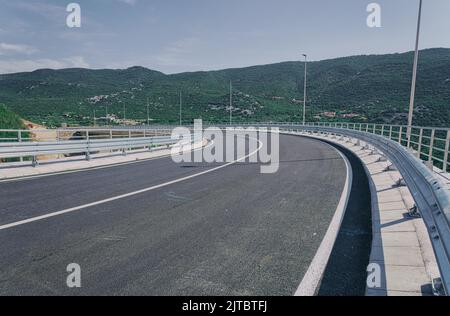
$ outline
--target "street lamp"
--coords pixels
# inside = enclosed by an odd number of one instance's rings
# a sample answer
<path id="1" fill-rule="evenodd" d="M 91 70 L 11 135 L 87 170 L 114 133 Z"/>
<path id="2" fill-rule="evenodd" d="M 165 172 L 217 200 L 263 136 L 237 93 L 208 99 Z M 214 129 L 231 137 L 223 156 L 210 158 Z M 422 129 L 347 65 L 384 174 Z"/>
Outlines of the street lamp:
<path id="1" fill-rule="evenodd" d="M 232 124 L 232 114 L 233 104 L 232 91 L 233 93 L 232 88 L 232 82 L 230 79 L 230 97 L 229 95 L 230 101 L 230 114 L 229 112 L 230 116 L 229 120 L 230 122 L 230 127 Z"/>
<path id="2" fill-rule="evenodd" d="M 305 54 L 301 54 L 304 56 L 305 60 L 304 62 L 305 66 L 304 83 L 304 87 L 303 112 L 303 125 L 305 125 L 306 115 L 306 103 L 307 91 L 306 93 L 307 85 L 307 55 Z"/>
<path id="3" fill-rule="evenodd" d="M 147 96 L 147 125 L 151 125 L 149 123 L 150 119 L 149 114 L 149 99 Z"/>
<path id="4" fill-rule="evenodd" d="M 421 22 L 422 4 L 422 0 L 420 0 L 418 18 L 416 38 L 415 51 L 413 70 L 411 90 L 410 103 L 409 108 L 407 133 L 408 143 L 407 147 L 410 148 L 411 139 L 412 125 L 414 109 L 415 92 L 416 86 L 416 80 L 418 63 L 419 51 L 419 46 L 420 32 Z"/>
<path id="5" fill-rule="evenodd" d="M 181 127 L 182 125 L 182 93 L 180 90 L 179 97 L 179 123 Z"/>

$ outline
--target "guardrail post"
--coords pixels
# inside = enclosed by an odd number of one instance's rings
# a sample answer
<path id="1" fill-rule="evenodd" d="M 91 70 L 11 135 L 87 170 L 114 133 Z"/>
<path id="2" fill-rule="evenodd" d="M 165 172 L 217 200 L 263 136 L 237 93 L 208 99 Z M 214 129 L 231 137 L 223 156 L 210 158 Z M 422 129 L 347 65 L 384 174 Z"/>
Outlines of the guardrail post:
<path id="1" fill-rule="evenodd" d="M 435 129 L 432 129 L 430 140 L 430 145 L 429 149 L 428 162 L 427 164 L 429 168 L 433 171 L 433 153 L 434 147 L 435 133 Z"/>
<path id="2" fill-rule="evenodd" d="M 410 149 L 412 134 L 412 128 L 408 127 L 407 128 L 407 149 Z"/>
<path id="3" fill-rule="evenodd" d="M 22 132 L 20 129 L 18 132 L 18 142 L 21 143 L 22 141 Z M 23 162 L 23 158 L 22 156 L 19 158 L 20 162 Z"/>
<path id="4" fill-rule="evenodd" d="M 90 151 L 90 142 L 89 131 L 86 131 L 87 148 L 85 149 L 87 150 L 86 153 L 86 160 L 89 161 L 91 160 Z"/>
<path id="5" fill-rule="evenodd" d="M 446 132 L 448 133 L 447 134 L 445 146 L 444 158 L 443 169 L 444 172 L 447 172 L 448 161 L 448 157 L 450 144 L 450 130 Z"/>
<path id="6" fill-rule="evenodd" d="M 417 155 L 419 159 L 421 159 L 422 149 L 423 133 L 423 128 L 421 128 L 419 134 L 418 146 L 418 150 Z"/>
<path id="7" fill-rule="evenodd" d="M 402 141 L 403 127 L 401 126 L 400 125 L 399 132 L 399 139 L 398 141 L 401 145 Z"/>
<path id="8" fill-rule="evenodd" d="M 389 134 L 389 139 L 391 140 L 392 139 L 392 135 L 393 127 L 394 126 L 390 125 Z"/>
<path id="9" fill-rule="evenodd" d="M 384 134 L 385 126 L 383 123 L 381 130 L 381 136 L 385 137 L 384 136 Z"/>
<path id="10" fill-rule="evenodd" d="M 130 141 L 132 137 L 132 132 L 130 129 L 128 132 L 128 138 L 129 138 L 128 142 L 130 143 Z M 131 146 L 127 149 L 130 151 L 132 150 Z"/>
<path id="11" fill-rule="evenodd" d="M 109 139 L 112 140 L 113 138 L 113 131 L 111 128 L 109 131 Z M 111 149 L 109 152 L 112 153 L 115 151 Z"/>
<path id="12" fill-rule="evenodd" d="M 33 156 L 32 161 L 32 167 L 36 167 L 40 164 L 39 163 L 36 156 Z"/>

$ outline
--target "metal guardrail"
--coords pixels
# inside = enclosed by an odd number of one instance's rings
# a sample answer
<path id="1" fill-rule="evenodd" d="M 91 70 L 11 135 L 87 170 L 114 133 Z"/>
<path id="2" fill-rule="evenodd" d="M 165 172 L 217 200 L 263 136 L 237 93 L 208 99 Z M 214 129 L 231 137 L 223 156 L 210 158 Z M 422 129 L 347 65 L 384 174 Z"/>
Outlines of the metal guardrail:
<path id="1" fill-rule="evenodd" d="M 155 128 L 103 128 L 82 128 L 48 129 L 16 130 L 0 129 L 0 143 L 5 142 L 27 142 L 36 141 L 43 142 L 47 141 L 50 142 L 54 141 L 71 140 L 104 139 L 141 137 L 162 136 L 171 134 L 172 128 L 163 126 Z"/>
<path id="2" fill-rule="evenodd" d="M 411 129 L 410 137 L 408 137 L 408 127 L 400 125 L 392 125 L 361 123 L 345 123 L 341 122 L 323 123 L 316 123 L 307 123 L 306 126 L 330 127 L 350 129 L 383 136 L 413 150 L 415 155 L 419 158 L 427 162 L 427 166 L 431 168 L 434 166 L 445 172 L 450 171 L 450 128 L 437 128 L 413 126 Z M 56 141 L 67 140 L 66 136 L 74 133 L 70 140 L 95 139 L 109 139 L 125 137 L 140 137 L 169 135 L 174 126 L 164 125 L 146 126 L 141 126 L 128 127 L 118 126 L 106 128 L 102 127 L 94 128 L 86 128 L 82 127 L 51 130 L 0 130 L 0 142 L 19 142 L 36 141 L 35 135 L 40 135 L 40 141 Z M 236 125 L 250 125 L 255 126 L 259 125 L 280 126 L 294 125 L 299 127 L 300 123 L 290 122 L 260 122 L 242 123 L 240 122 Z M 56 135 L 49 135 L 52 133 Z"/>
<path id="3" fill-rule="evenodd" d="M 398 138 L 393 138 L 393 128 L 388 128 L 389 136 L 382 133 L 376 133 L 377 125 L 370 130 L 367 125 L 349 125 L 345 123 L 338 123 L 330 125 L 319 124 L 295 125 L 271 123 L 261 124 L 250 124 L 256 127 L 277 127 L 282 130 L 302 132 L 331 134 L 356 139 L 374 147 L 384 155 L 396 166 L 412 195 L 419 211 L 427 227 L 437 260 L 445 293 L 450 296 L 450 192 L 446 186 L 436 175 L 429 166 L 425 165 L 423 161 L 418 158 L 423 155 L 412 152 L 411 147 L 412 141 L 405 143 L 401 126 Z M 433 148 L 433 136 L 431 136 L 430 153 L 429 157 L 433 158 L 431 154 Z M 430 129 L 435 138 L 437 129 Z M 424 130 L 429 128 L 419 128 L 421 135 Z M 448 136 L 445 147 L 448 153 Z M 438 129 L 444 131 L 448 134 L 449 129 Z M 418 147 L 422 144 L 418 142 Z"/>
<path id="4" fill-rule="evenodd" d="M 76 140 L 53 142 L 33 142 L 11 143 L 0 143 L 0 158 L 11 158 L 31 156 L 36 156 L 56 154 L 73 154 L 86 153 L 87 156 L 91 152 L 110 150 L 118 150 L 130 148 L 141 148 L 156 145 L 161 145 L 173 143 L 170 136 L 162 136 L 158 137 L 138 138 L 130 138 L 103 140 Z"/>
<path id="5" fill-rule="evenodd" d="M 400 144 L 414 151 L 414 155 L 427 162 L 427 166 L 431 168 L 434 166 L 445 172 L 450 172 L 450 128 L 440 128 L 413 126 L 408 136 L 408 127 L 403 125 L 388 125 L 380 124 L 358 123 L 327 122 L 321 123 L 313 122 L 315 123 L 306 123 L 305 126 L 330 127 L 348 129 L 365 132 L 372 134 L 383 136 Z M 273 122 L 245 123 L 240 125 L 249 125 L 256 126 L 260 125 L 277 126 L 299 126 L 303 125 L 299 123 Z"/>
<path id="6" fill-rule="evenodd" d="M 0 142 L 0 159 L 15 158 L 20 158 L 31 157 L 33 166 L 38 165 L 37 156 L 66 154 L 85 155 L 87 160 L 90 160 L 92 154 L 98 152 L 106 152 L 121 151 L 125 154 L 127 150 L 142 148 L 151 148 L 158 146 L 170 145 L 186 139 L 182 136 L 175 140 L 171 135 L 164 136 L 142 137 L 132 137 L 131 131 L 128 137 L 102 139 L 91 138 L 88 131 L 86 138 L 81 140 L 50 141 L 40 142 L 33 141 L 21 142 Z M 194 133 L 189 140 L 194 141 L 199 138 Z"/>

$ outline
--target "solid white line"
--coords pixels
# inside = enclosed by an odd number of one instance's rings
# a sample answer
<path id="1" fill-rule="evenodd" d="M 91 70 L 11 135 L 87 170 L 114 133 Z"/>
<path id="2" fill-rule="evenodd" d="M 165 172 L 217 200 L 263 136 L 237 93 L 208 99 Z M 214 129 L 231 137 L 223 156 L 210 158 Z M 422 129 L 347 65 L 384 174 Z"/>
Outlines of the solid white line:
<path id="1" fill-rule="evenodd" d="M 259 139 L 258 141 L 260 145 L 256 150 L 249 154 L 241 158 L 229 163 L 192 175 L 181 178 L 157 185 L 136 191 L 121 195 L 98 201 L 59 211 L 50 213 L 40 216 L 34 217 L 20 221 L 0 226 L 0 231 L 3 230 L 15 227 L 34 222 L 65 214 L 73 212 L 94 206 L 95 206 L 137 195 L 143 193 L 157 189 L 198 177 L 202 175 L 210 173 L 227 167 L 250 157 L 257 153 L 263 146 L 262 142 Z"/>
<path id="2" fill-rule="evenodd" d="M 347 171 L 345 184 L 338 206 L 327 231 L 308 269 L 296 291 L 294 296 L 313 296 L 315 295 L 326 268 L 343 220 L 350 196 L 353 179 L 353 174 L 351 165 L 346 156 L 340 152 L 337 148 L 325 143 L 338 152 L 345 162 Z"/>

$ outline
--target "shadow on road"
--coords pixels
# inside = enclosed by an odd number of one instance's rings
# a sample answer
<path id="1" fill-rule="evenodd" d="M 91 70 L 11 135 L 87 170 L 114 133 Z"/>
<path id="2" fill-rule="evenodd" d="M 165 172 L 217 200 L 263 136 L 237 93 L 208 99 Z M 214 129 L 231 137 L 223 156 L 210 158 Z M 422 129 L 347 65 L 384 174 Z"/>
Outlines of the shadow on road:
<path id="1" fill-rule="evenodd" d="M 372 240 L 371 201 L 370 189 L 368 179 L 361 161 L 349 150 L 335 144 L 328 143 L 345 154 L 352 166 L 353 172 L 353 180 L 349 203 L 335 244 L 317 294 L 320 296 L 361 296 L 365 295 L 367 274 L 366 269 L 369 263 Z"/>

